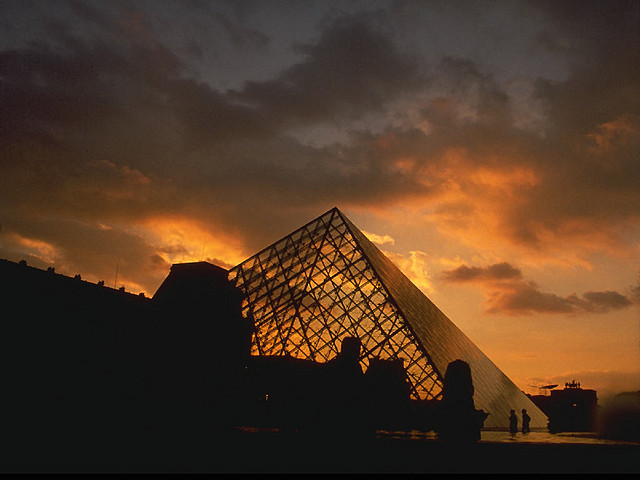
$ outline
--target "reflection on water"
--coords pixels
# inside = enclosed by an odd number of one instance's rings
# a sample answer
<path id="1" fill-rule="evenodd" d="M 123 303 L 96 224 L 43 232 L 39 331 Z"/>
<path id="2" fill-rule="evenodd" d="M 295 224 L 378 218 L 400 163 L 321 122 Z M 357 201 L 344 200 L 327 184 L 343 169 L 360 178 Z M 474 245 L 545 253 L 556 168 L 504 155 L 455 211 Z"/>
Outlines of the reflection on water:
<path id="1" fill-rule="evenodd" d="M 610 445 L 640 445 L 640 442 L 611 440 L 598 437 L 596 433 L 592 432 L 566 432 L 554 434 L 543 431 L 532 431 L 527 434 L 518 433 L 513 436 L 507 431 L 482 430 L 480 443 L 515 443 L 548 444 L 587 444 Z M 402 432 L 398 432 L 378 431 L 378 437 L 385 437 L 411 439 L 432 440 L 436 441 L 438 436 L 433 432 L 422 432 L 418 431 Z"/>

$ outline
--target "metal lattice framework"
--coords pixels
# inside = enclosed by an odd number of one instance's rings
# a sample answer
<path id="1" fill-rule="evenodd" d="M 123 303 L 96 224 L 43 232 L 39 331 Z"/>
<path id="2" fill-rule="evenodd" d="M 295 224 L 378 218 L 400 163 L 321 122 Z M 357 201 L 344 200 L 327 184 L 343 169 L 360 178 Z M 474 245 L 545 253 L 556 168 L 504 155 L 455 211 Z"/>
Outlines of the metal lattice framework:
<path id="1" fill-rule="evenodd" d="M 370 358 L 402 358 L 411 387 L 412 398 L 427 399 L 440 398 L 442 391 L 442 376 L 419 341 L 361 245 L 361 233 L 335 208 L 231 269 L 230 277 L 245 294 L 243 315 L 253 317 L 255 324 L 252 355 L 290 355 L 297 358 L 326 362 L 337 356 L 343 337 L 356 336 L 362 341 L 361 364 L 365 371 Z"/>

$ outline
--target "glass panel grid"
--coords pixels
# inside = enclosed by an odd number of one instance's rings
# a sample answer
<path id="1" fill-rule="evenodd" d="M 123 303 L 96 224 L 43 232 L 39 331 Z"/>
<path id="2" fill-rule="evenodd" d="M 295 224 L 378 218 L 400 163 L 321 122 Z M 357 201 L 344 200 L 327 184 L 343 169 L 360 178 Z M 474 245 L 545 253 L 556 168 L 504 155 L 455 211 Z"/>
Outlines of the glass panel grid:
<path id="1" fill-rule="evenodd" d="M 347 336 L 356 336 L 362 341 L 361 364 L 366 371 L 370 357 L 404 359 L 413 399 L 439 398 L 442 390 L 442 381 L 424 353 L 384 286 L 383 279 L 378 278 L 338 211 L 334 209 L 230 270 L 230 277 L 245 294 L 244 314 L 253 316 L 256 327 L 252 347 L 252 355 L 290 355 L 299 358 L 328 362 L 338 354 L 342 339 Z"/>

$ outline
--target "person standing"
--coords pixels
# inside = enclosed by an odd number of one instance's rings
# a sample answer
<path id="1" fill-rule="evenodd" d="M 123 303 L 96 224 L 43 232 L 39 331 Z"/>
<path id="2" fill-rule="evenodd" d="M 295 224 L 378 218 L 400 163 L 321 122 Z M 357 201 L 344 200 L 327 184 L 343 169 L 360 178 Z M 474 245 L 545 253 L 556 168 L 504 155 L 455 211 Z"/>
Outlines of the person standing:
<path id="1" fill-rule="evenodd" d="M 530 432 L 530 417 L 527 413 L 526 409 L 522 409 L 522 434 L 526 434 Z"/>
<path id="2" fill-rule="evenodd" d="M 518 429 L 518 420 L 514 410 L 513 409 L 510 411 L 509 422 L 509 428 L 511 435 L 515 435 L 517 433 Z"/>

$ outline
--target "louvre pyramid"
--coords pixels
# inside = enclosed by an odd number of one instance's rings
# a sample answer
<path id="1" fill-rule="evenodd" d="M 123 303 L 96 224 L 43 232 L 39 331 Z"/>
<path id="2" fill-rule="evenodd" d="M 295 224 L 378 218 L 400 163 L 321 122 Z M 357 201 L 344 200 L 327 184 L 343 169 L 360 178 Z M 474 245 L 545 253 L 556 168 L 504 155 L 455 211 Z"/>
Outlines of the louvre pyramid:
<path id="1" fill-rule="evenodd" d="M 506 427 L 511 408 L 519 413 L 524 408 L 531 415 L 531 428 L 546 428 L 548 419 L 514 383 L 495 365 L 336 207 L 229 270 L 230 279 L 246 294 L 242 313 L 253 316 L 256 327 L 251 349 L 253 355 L 285 355 L 322 362 L 329 361 L 338 354 L 344 336 L 356 336 L 362 341 L 361 364 L 365 372 L 370 358 L 402 358 L 411 386 L 411 394 L 413 399 L 441 399 L 444 374 L 449 363 L 458 358 L 470 364 L 474 382 L 476 407 L 490 413 L 484 427 Z"/>

